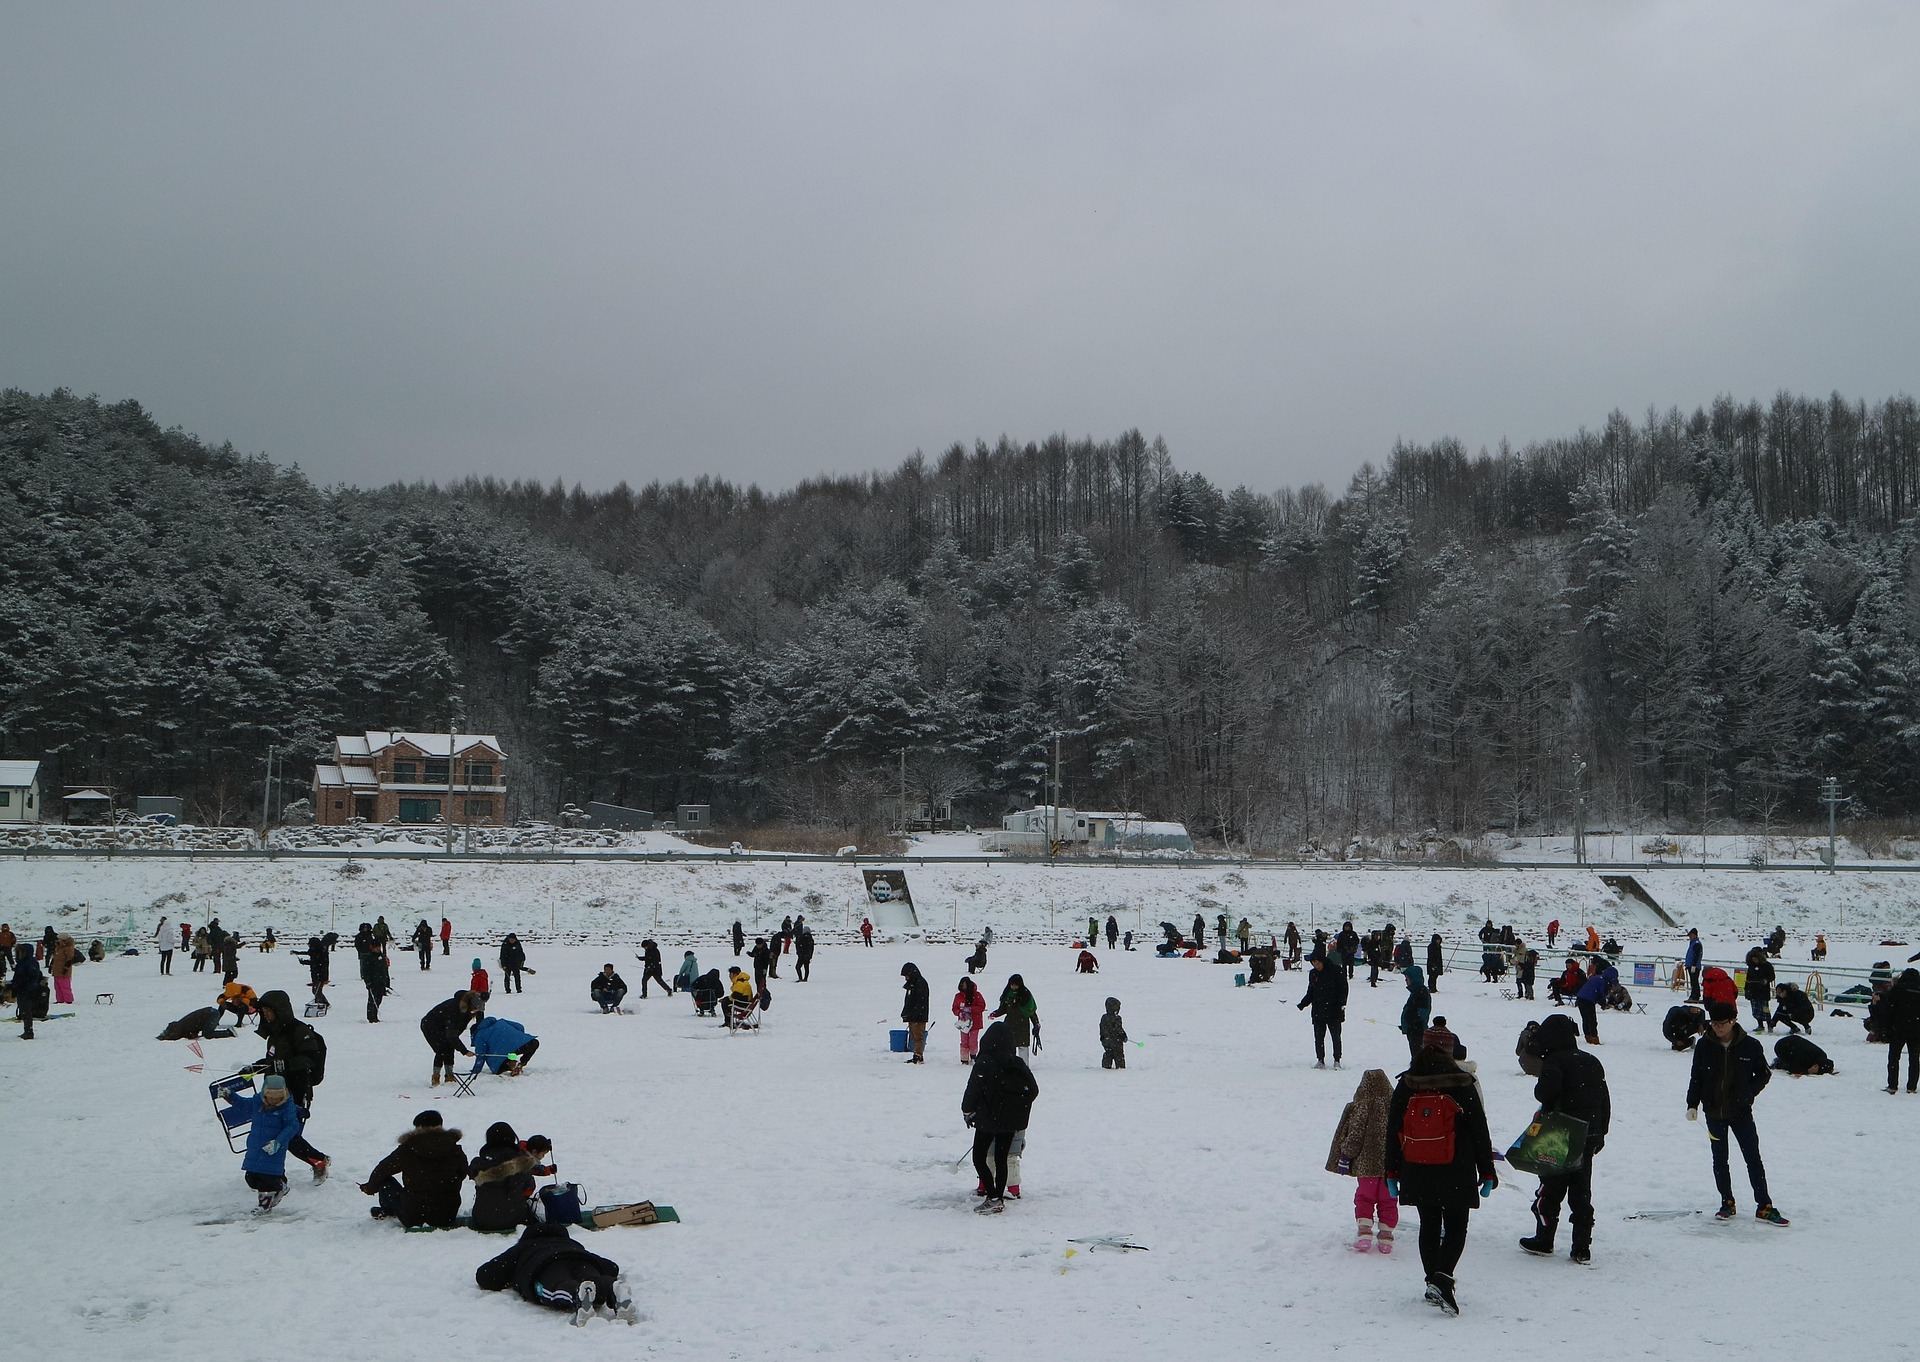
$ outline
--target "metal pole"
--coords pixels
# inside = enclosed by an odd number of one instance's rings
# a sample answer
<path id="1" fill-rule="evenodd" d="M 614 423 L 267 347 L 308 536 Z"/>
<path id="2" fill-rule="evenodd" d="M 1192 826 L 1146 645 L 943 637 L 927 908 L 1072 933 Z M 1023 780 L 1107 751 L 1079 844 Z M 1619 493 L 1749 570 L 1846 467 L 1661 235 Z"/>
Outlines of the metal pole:
<path id="1" fill-rule="evenodd" d="M 263 843 L 267 835 L 269 822 L 274 748 L 270 745 L 267 752 L 266 767 L 263 785 L 263 804 L 261 834 Z"/>

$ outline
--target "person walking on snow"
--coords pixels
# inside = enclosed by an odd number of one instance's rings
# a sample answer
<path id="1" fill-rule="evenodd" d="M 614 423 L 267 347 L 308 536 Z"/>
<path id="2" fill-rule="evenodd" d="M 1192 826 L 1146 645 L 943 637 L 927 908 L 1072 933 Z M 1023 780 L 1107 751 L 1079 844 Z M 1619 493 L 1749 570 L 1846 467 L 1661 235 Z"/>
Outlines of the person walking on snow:
<path id="1" fill-rule="evenodd" d="M 951 1008 L 960 1038 L 960 1055 L 962 1065 L 971 1065 L 977 1053 L 985 1022 L 986 1002 L 970 975 L 961 977 Z"/>
<path id="2" fill-rule="evenodd" d="M 503 975 L 503 993 L 523 992 L 522 972 L 533 973 L 527 966 L 525 948 L 515 933 L 508 933 L 502 942 L 499 953 L 499 962 Z"/>
<path id="3" fill-rule="evenodd" d="M 737 958 L 743 953 L 745 937 L 741 922 L 737 919 L 733 924 L 731 930 L 731 939 L 734 956 Z"/>
<path id="4" fill-rule="evenodd" d="M 1738 1212 L 1732 1189 L 1727 1143 L 1730 1136 L 1739 1143 L 1757 1205 L 1756 1218 L 1784 1228 L 1789 1222 L 1771 1202 L 1753 1114 L 1754 1100 L 1770 1081 L 1771 1073 L 1761 1044 L 1739 1027 L 1737 1006 L 1728 1002 L 1710 1003 L 1708 1033 L 1695 1045 L 1686 1102 L 1688 1121 L 1698 1120 L 1701 1107 L 1705 1107 L 1716 1185 L 1722 1200 L 1715 1218 L 1728 1221 Z"/>
<path id="5" fill-rule="evenodd" d="M 869 918 L 863 916 L 862 922 L 859 929 L 865 946 L 869 948 L 873 947 L 873 937 L 874 931 L 873 926 Z"/>
<path id="6" fill-rule="evenodd" d="M 40 964 L 35 958 L 33 945 L 22 943 L 15 948 L 15 962 L 12 986 L 16 1006 L 17 1018 L 23 1025 L 22 1040 L 35 1039 L 34 1024 L 36 1019 L 44 1018 L 48 1011 L 48 990 Z"/>
<path id="7" fill-rule="evenodd" d="M 361 977 L 367 993 L 366 1015 L 368 1023 L 378 1023 L 381 1001 L 391 991 L 390 966 L 371 925 L 363 922 L 354 939 Z"/>
<path id="8" fill-rule="evenodd" d="M 924 1064 L 924 1042 L 930 1011 L 929 985 L 915 964 L 908 962 L 900 970 L 904 996 L 901 1020 L 906 1023 L 911 1053 L 908 1064 Z"/>
<path id="9" fill-rule="evenodd" d="M 1535 1234 L 1519 1241 L 1525 1251 L 1542 1256 L 1551 1255 L 1562 1203 L 1570 1208 L 1572 1231 L 1570 1259 L 1577 1264 L 1589 1263 L 1594 1217 L 1591 1188 L 1593 1158 L 1603 1149 L 1610 1121 L 1611 1104 L 1604 1068 L 1597 1058 L 1578 1049 L 1575 1025 L 1565 1013 L 1554 1013 L 1543 1020 L 1534 1035 L 1533 1050 L 1542 1065 L 1533 1095 L 1542 1113 L 1559 1113 L 1587 1123 L 1584 1154 L 1578 1166 L 1558 1175 L 1543 1175 L 1532 1208 L 1536 1223 Z"/>
<path id="10" fill-rule="evenodd" d="M 174 950 L 173 939 L 174 934 L 167 918 L 163 916 L 154 935 L 155 944 L 159 955 L 160 973 L 164 975 L 170 975 L 172 958 Z M 0 950 L 6 950 L 4 946 L 0 944 Z"/>
<path id="11" fill-rule="evenodd" d="M 1407 999 L 1400 1016 L 1399 1029 L 1408 1041 L 1411 1058 L 1418 1058 L 1431 1013 L 1432 1005 L 1431 991 L 1426 987 L 1419 965 L 1408 965 L 1402 972 L 1407 984 Z"/>
<path id="12" fill-rule="evenodd" d="M 252 1067 L 255 1071 L 269 1073 L 282 1079 L 299 1119 L 300 1128 L 293 1133 L 285 1150 L 310 1167 L 315 1185 L 327 1180 L 331 1159 L 308 1142 L 303 1131 L 311 1118 L 315 1089 L 325 1078 L 326 1042 L 315 1029 L 295 1015 L 288 993 L 276 989 L 259 996 L 257 1032 L 266 1045 L 266 1055 Z"/>
<path id="13" fill-rule="evenodd" d="M 1611 991 L 1618 982 L 1618 970 L 1599 955 L 1589 956 L 1587 976 L 1575 996 L 1575 1002 L 1582 1020 L 1582 1028 L 1586 1042 L 1589 1046 L 1601 1044 L 1597 1026 L 1597 1010 L 1604 1006 Z"/>
<path id="14" fill-rule="evenodd" d="M 1367 1069 L 1361 1079 L 1336 1128 L 1326 1164 L 1326 1171 L 1358 1179 L 1353 1205 L 1356 1225 L 1355 1251 L 1367 1252 L 1377 1247 L 1382 1254 L 1391 1254 L 1399 1218 L 1399 1201 L 1387 1191 L 1385 1163 L 1386 1136 L 1393 1093 L 1392 1083 L 1382 1069 Z"/>
<path id="15" fill-rule="evenodd" d="M 1689 929 L 1688 940 L 1683 962 L 1687 977 L 1689 990 L 1687 1002 L 1697 1004 L 1701 1002 L 1701 994 L 1700 989 L 1704 947 L 1699 937 L 1697 929 Z"/>
<path id="16" fill-rule="evenodd" d="M 649 980 L 660 985 L 670 996 L 673 990 L 663 974 L 663 958 L 658 944 L 651 939 L 644 939 L 641 944 L 643 969 L 642 992 L 642 999 L 648 998 Z"/>
<path id="17" fill-rule="evenodd" d="M 268 1075 L 259 1094 L 236 1093 L 227 1099 L 234 1114 L 250 1119 L 242 1168 L 245 1184 L 258 1194 L 257 1209 L 264 1214 L 279 1204 L 286 1192 L 285 1161 L 291 1142 L 299 1136 L 302 1123 L 297 1107 L 291 1100 L 286 1082 L 280 1075 Z"/>
<path id="18" fill-rule="evenodd" d="M 1334 1069 L 1340 1068 L 1343 1056 L 1341 1033 L 1349 990 L 1348 980 L 1341 970 L 1328 967 L 1325 957 L 1317 953 L 1310 962 L 1306 993 L 1297 1005 L 1297 1010 L 1312 1009 L 1310 1016 L 1313 1031 L 1317 1070 L 1326 1068 L 1326 1041 L 1330 1033 L 1332 1041 Z"/>
<path id="19" fill-rule="evenodd" d="M 1913 1094 L 1920 1079 L 1920 970 L 1908 967 L 1882 996 L 1878 1018 L 1886 1036 L 1888 1047 L 1886 1093 L 1897 1093 L 1901 1052 L 1904 1048 L 1907 1058 L 1906 1093 Z"/>
<path id="20" fill-rule="evenodd" d="M 1028 1127 L 1032 1105 L 1040 1091 L 1027 1062 L 1018 1055 L 1007 1022 L 997 1022 L 989 1026 L 981 1042 L 978 1059 L 972 1067 L 962 1101 L 963 1120 L 974 1132 L 973 1160 L 983 1197 L 977 1212 L 995 1215 L 1004 1211 L 1014 1138 Z"/>
<path id="21" fill-rule="evenodd" d="M 1426 1283 L 1426 1299 L 1451 1316 L 1460 1313 L 1454 1291 L 1456 1269 L 1464 1248 L 1471 1212 L 1499 1186 L 1486 1117 L 1473 1076 L 1435 1049 L 1422 1049 L 1399 1081 L 1390 1100 L 1384 1165 L 1389 1196 L 1416 1209 L 1420 1219 L 1419 1246 Z"/>
<path id="22" fill-rule="evenodd" d="M 1121 1005 L 1117 998 L 1110 997 L 1105 1000 L 1105 1011 L 1099 1023 L 1099 1037 L 1102 1048 L 1101 1068 L 1125 1070 L 1126 1066 L 1125 1046 L 1128 1039 L 1120 1013 Z"/>
<path id="23" fill-rule="evenodd" d="M 1426 974 L 1429 992 L 1437 992 L 1440 977 L 1445 971 L 1445 950 L 1439 932 L 1434 932 L 1431 937 L 1427 947 Z"/>
<path id="24" fill-rule="evenodd" d="M 450 944 L 453 931 L 450 919 L 443 915 L 440 925 L 439 934 L 443 957 L 450 957 Z"/>
<path id="25" fill-rule="evenodd" d="M 426 971 L 431 969 L 433 942 L 433 932 L 426 919 L 420 919 L 412 934 L 412 945 L 418 957 L 420 970 Z"/>

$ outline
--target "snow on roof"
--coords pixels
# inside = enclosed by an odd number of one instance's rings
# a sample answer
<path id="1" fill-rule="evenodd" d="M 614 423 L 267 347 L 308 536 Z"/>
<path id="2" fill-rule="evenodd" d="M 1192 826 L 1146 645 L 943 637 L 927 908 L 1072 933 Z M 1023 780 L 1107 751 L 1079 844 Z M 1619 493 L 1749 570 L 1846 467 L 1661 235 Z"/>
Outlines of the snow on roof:
<path id="1" fill-rule="evenodd" d="M 111 796 L 99 790 L 89 788 L 76 791 L 63 796 L 65 801 L 111 802 Z"/>
<path id="2" fill-rule="evenodd" d="M 0 786 L 14 788 L 31 786 L 37 778 L 40 762 L 36 760 L 0 760 Z"/>
<path id="3" fill-rule="evenodd" d="M 448 756 L 449 737 L 447 733 L 371 730 L 360 741 L 366 745 L 362 750 L 351 752 L 344 745 L 349 739 L 339 738 L 341 755 L 371 755 L 402 742 L 410 744 L 428 756 Z M 497 755 L 504 755 L 498 739 L 495 735 L 457 733 L 452 736 L 453 752 L 458 755 L 476 746 L 484 747 Z"/>
<path id="4" fill-rule="evenodd" d="M 356 786 L 376 787 L 379 782 L 376 774 L 370 766 L 317 764 L 315 768 L 315 780 L 318 785 L 325 788 Z"/>
<path id="5" fill-rule="evenodd" d="M 369 756 L 370 752 L 367 736 L 347 734 L 336 737 L 336 748 L 340 756 Z"/>
<path id="6" fill-rule="evenodd" d="M 315 783 L 322 787 L 337 787 L 345 784 L 340 766 L 325 764 L 316 764 L 314 774 Z"/>

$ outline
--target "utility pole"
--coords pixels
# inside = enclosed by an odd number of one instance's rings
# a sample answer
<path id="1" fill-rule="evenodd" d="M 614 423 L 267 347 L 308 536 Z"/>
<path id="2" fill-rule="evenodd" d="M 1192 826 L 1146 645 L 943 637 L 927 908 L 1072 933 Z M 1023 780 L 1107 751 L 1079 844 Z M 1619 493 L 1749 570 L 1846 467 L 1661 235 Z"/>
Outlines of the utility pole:
<path id="1" fill-rule="evenodd" d="M 261 830 L 262 843 L 265 842 L 270 826 L 272 789 L 273 785 L 274 747 L 270 745 L 267 752 L 265 775 L 263 783 L 263 804 Z"/>
<path id="2" fill-rule="evenodd" d="M 1829 816 L 1829 845 L 1823 858 L 1830 871 L 1836 868 L 1837 847 L 1836 829 L 1837 807 L 1847 799 L 1840 792 L 1838 778 L 1830 776 L 1822 781 L 1820 802 L 1826 805 Z"/>
<path id="3" fill-rule="evenodd" d="M 908 830 L 907 801 L 907 750 L 904 746 L 900 751 L 899 811 L 898 816 L 900 832 L 904 836 Z"/>
<path id="4" fill-rule="evenodd" d="M 1050 811 L 1052 828 L 1050 839 L 1050 855 L 1056 854 L 1059 837 L 1059 824 L 1061 789 L 1060 784 L 1060 736 L 1057 730 L 1053 734 L 1053 756 L 1052 773 L 1053 795 Z"/>
<path id="5" fill-rule="evenodd" d="M 1585 761 L 1578 761 L 1574 773 L 1575 833 L 1574 846 L 1577 864 L 1585 865 L 1587 861 L 1585 842 L 1584 812 L 1585 804 L 1583 777 L 1589 765 Z"/>
<path id="6" fill-rule="evenodd" d="M 449 750 L 447 762 L 446 779 L 447 799 L 444 822 L 445 828 L 445 853 L 451 855 L 454 850 L 454 753 L 457 741 L 455 716 L 450 713 L 449 732 Z"/>

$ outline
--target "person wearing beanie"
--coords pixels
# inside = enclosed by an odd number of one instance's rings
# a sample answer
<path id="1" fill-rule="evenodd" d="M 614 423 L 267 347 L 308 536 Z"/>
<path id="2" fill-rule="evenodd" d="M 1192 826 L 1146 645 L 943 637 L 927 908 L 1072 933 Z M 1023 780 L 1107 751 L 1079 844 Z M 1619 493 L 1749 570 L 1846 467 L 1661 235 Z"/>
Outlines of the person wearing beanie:
<path id="1" fill-rule="evenodd" d="M 1432 1018 L 1426 1031 L 1422 1034 L 1421 1047 L 1435 1049 L 1457 1061 L 1464 1061 L 1467 1057 L 1466 1047 L 1450 1029 L 1446 1017 L 1437 1015 Z"/>
<path id="2" fill-rule="evenodd" d="M 412 1129 L 398 1137 L 395 1148 L 373 1170 L 359 1188 L 364 1194 L 378 1197 L 379 1203 L 370 1212 L 374 1219 L 397 1219 L 406 1229 L 422 1225 L 451 1226 L 458 1218 L 461 1200 L 461 1185 L 467 1176 L 468 1162 L 460 1143 L 461 1131 L 444 1127 L 439 1111 L 430 1109 L 415 1116 Z"/>
<path id="3" fill-rule="evenodd" d="M 476 1188 L 470 1227 L 480 1232 L 510 1232 L 534 1221 L 531 1202 L 536 1186 L 535 1170 L 540 1164 L 539 1155 L 522 1147 L 512 1125 L 498 1121 L 488 1128 L 484 1144 L 469 1166 L 469 1175 Z"/>
<path id="4" fill-rule="evenodd" d="M 1396 1085 L 1389 1106 L 1383 1166 L 1387 1193 L 1397 1202 L 1414 1206 L 1419 1218 L 1419 1251 L 1426 1282 L 1425 1299 L 1450 1315 L 1458 1315 L 1454 1276 L 1465 1245 L 1471 1212 L 1499 1186 L 1485 1110 L 1473 1077 L 1441 1050 L 1422 1047 Z"/>
<path id="5" fill-rule="evenodd" d="M 1542 1113 L 1558 1113 L 1586 1122 L 1584 1156 L 1577 1167 L 1555 1176 L 1542 1175 L 1532 1208 L 1536 1223 L 1535 1233 L 1519 1242 L 1528 1253 L 1551 1255 L 1562 1203 L 1569 1206 L 1573 1238 L 1569 1256 L 1574 1263 L 1589 1263 L 1594 1219 L 1591 1191 L 1592 1163 L 1604 1145 L 1610 1121 L 1611 1104 L 1604 1068 L 1596 1057 L 1579 1049 L 1575 1024 L 1570 1016 L 1558 1012 L 1543 1019 L 1535 1033 L 1532 1048 L 1542 1065 L 1533 1095 Z"/>
<path id="6" fill-rule="evenodd" d="M 1101 1068 L 1125 1070 L 1126 1066 L 1125 1046 L 1128 1039 L 1121 1016 L 1121 1002 L 1116 998 L 1110 997 L 1105 1000 L 1105 1011 L 1099 1023 L 1099 1037 L 1102 1048 Z"/>
<path id="7" fill-rule="evenodd" d="M 1326 1040 L 1331 1036 L 1334 1068 L 1339 1069 L 1343 1058 L 1342 1029 L 1349 992 L 1348 980 L 1343 970 L 1329 967 L 1323 952 L 1316 950 L 1310 962 L 1306 992 L 1297 1005 L 1297 1010 L 1312 1009 L 1310 1014 L 1316 1058 L 1315 1069 L 1326 1068 Z"/>
<path id="8" fill-rule="evenodd" d="M 479 957 L 474 957 L 470 964 L 470 975 L 469 992 L 473 993 L 482 1003 L 490 999 L 490 981 L 489 974 Z"/>
<path id="9" fill-rule="evenodd" d="M 315 1185 L 326 1180 L 331 1160 L 307 1141 L 303 1130 L 311 1115 L 315 1087 L 325 1079 L 326 1044 L 317 1031 L 297 1016 L 287 992 L 271 989 L 258 999 L 258 1034 L 266 1046 L 266 1055 L 252 1066 L 253 1070 L 282 1077 L 299 1115 L 302 1131 L 294 1133 L 287 1150 L 311 1168 Z"/>
<path id="10" fill-rule="evenodd" d="M 463 1038 L 468 1029 L 477 1022 L 477 1009 L 471 994 L 463 990 L 437 1005 L 421 1018 L 421 1032 L 435 1055 L 431 1086 L 437 1086 L 443 1081 L 452 1081 L 455 1052 L 469 1056 L 473 1053 L 466 1045 Z"/>
<path id="11" fill-rule="evenodd" d="M 242 1168 L 246 1185 L 258 1193 L 258 1212 L 268 1212 L 280 1203 L 288 1187 L 284 1166 L 289 1148 L 302 1129 L 302 1117 L 290 1094 L 285 1078 L 278 1074 L 267 1075 L 259 1093 L 235 1093 L 227 1096 L 234 1125 L 241 1119 L 250 1119 Z"/>
<path id="12" fill-rule="evenodd" d="M 904 996 L 901 1020 L 906 1023 L 911 1051 L 908 1064 L 923 1064 L 925 1037 L 930 1014 L 930 986 L 915 964 L 908 962 L 900 971 Z"/>
<path id="13" fill-rule="evenodd" d="M 1738 1026 L 1738 1007 L 1728 1000 L 1709 1003 L 1707 1033 L 1695 1047 L 1687 1096 L 1687 1119 L 1696 1121 L 1705 1107 L 1715 1180 L 1722 1201 L 1716 1219 L 1731 1219 L 1737 1212 L 1730 1176 L 1728 1141 L 1730 1136 L 1739 1143 L 1757 1205 L 1756 1218 L 1784 1228 L 1789 1223 L 1771 1202 L 1753 1114 L 1754 1101 L 1770 1080 L 1770 1071 L 1762 1045 Z"/>
<path id="14" fill-rule="evenodd" d="M 622 1002 L 628 991 L 627 985 L 615 970 L 612 962 L 605 962 L 600 973 L 594 976 L 590 982 L 590 997 L 600 1008 L 602 1014 L 619 1011 Z"/>

